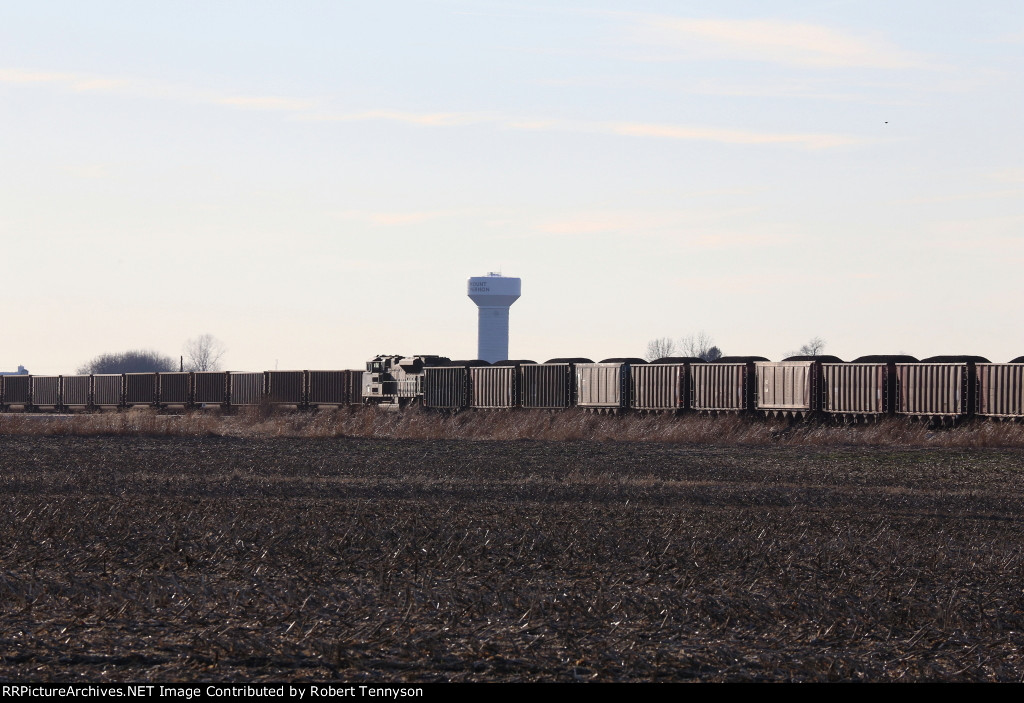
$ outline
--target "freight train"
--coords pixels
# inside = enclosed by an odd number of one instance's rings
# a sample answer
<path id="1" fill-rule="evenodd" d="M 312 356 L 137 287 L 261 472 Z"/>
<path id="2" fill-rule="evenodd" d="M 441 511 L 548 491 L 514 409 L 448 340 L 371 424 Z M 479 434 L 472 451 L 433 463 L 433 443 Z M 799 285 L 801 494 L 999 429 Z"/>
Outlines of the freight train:
<path id="1" fill-rule="evenodd" d="M 1019 420 L 1024 418 L 1024 356 L 1007 363 L 992 363 L 981 357 L 934 357 L 920 361 L 908 356 L 871 356 L 845 362 L 831 356 L 793 357 L 774 363 L 762 357 L 723 357 L 711 363 L 695 358 L 672 357 L 650 362 L 633 358 L 606 359 L 597 363 L 585 358 L 560 358 L 541 363 L 530 361 L 454 361 L 437 355 L 379 355 L 367 362 L 366 370 L 319 370 L 244 372 L 184 372 L 41 376 L 17 375 L 0 376 L 0 410 L 38 412 L 116 409 L 143 406 L 173 410 L 215 407 L 230 409 L 261 405 L 308 409 L 335 406 L 373 405 L 394 410 L 414 405 L 437 411 L 534 409 L 555 411 L 574 407 L 598 412 L 741 413 L 799 418 L 818 417 L 858 421 L 897 415 L 940 421 L 954 421 L 972 416 Z"/>

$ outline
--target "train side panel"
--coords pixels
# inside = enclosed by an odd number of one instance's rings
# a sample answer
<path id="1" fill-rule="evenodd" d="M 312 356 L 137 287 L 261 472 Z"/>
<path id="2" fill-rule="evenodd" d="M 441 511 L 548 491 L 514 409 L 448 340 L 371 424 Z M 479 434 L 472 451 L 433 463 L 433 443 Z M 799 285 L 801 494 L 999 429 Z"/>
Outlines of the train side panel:
<path id="1" fill-rule="evenodd" d="M 576 405 L 582 408 L 613 409 L 628 407 L 628 382 L 630 365 L 622 363 L 581 363 L 575 365 Z"/>
<path id="2" fill-rule="evenodd" d="M 785 361 L 781 362 L 755 362 L 758 386 L 757 408 L 766 411 L 805 414 L 818 409 L 816 393 L 820 363 L 808 361 Z"/>
<path id="3" fill-rule="evenodd" d="M 193 372 L 193 403 L 197 405 L 224 405 L 227 389 L 227 374 L 223 372 Z"/>
<path id="4" fill-rule="evenodd" d="M 690 408 L 697 411 L 720 412 L 747 412 L 754 408 L 754 384 L 755 376 L 753 363 L 709 363 L 690 365 Z"/>
<path id="5" fill-rule="evenodd" d="M 60 376 L 32 376 L 31 391 L 31 404 L 35 407 L 44 407 L 55 408 L 59 406 L 61 402 L 60 393 Z"/>
<path id="6" fill-rule="evenodd" d="M 31 376 L 25 375 L 8 375 L 3 377 L 3 399 L 4 405 L 28 406 L 30 402 L 31 390 Z"/>
<path id="7" fill-rule="evenodd" d="M 925 418 L 934 417 L 957 417 L 965 414 L 968 406 L 968 364 L 946 363 L 896 363 L 897 391 L 896 414 Z"/>
<path id="8" fill-rule="evenodd" d="M 228 402 L 232 407 L 239 406 L 249 406 L 258 405 L 264 397 L 265 389 L 265 376 L 263 372 L 230 372 L 228 376 Z"/>
<path id="9" fill-rule="evenodd" d="M 275 371 L 266 371 L 266 391 L 269 402 L 275 404 L 302 406 L 306 403 L 307 381 L 307 373 L 303 371 Z"/>
<path id="10" fill-rule="evenodd" d="M 69 375 L 62 377 L 62 406 L 69 408 L 84 408 L 90 405 L 91 401 L 91 397 L 92 379 L 90 375 Z"/>
<path id="11" fill-rule="evenodd" d="M 468 406 L 468 386 L 469 376 L 468 369 L 463 366 L 446 366 L 442 367 L 427 367 L 423 369 L 423 385 L 424 389 L 423 400 L 424 407 L 443 410 L 459 410 Z"/>
<path id="12" fill-rule="evenodd" d="M 822 410 L 827 413 L 837 415 L 878 416 L 886 414 L 889 397 L 887 390 L 890 373 L 890 365 L 882 363 L 825 363 L 821 365 L 822 387 Z"/>
<path id="13" fill-rule="evenodd" d="M 687 381 L 689 364 L 639 364 L 631 367 L 629 379 L 630 389 L 630 408 L 641 410 L 677 411 L 684 409 L 688 403 Z"/>
<path id="14" fill-rule="evenodd" d="M 1024 418 L 1024 364 L 1019 363 L 999 364 L 980 363 L 976 366 L 978 394 L 977 415 L 1004 418 Z"/>
<path id="15" fill-rule="evenodd" d="M 162 406 L 185 406 L 191 403 L 191 382 L 192 374 L 188 372 L 162 372 L 157 375 L 157 403 Z"/>
<path id="16" fill-rule="evenodd" d="M 522 407 L 536 409 L 563 409 L 571 406 L 573 401 L 573 384 L 572 365 L 565 363 L 553 363 L 549 364 L 525 364 L 520 367 L 520 395 Z"/>
<path id="17" fill-rule="evenodd" d="M 146 405 L 155 405 L 157 397 L 158 373 L 126 373 L 124 377 L 124 402 L 125 406 Z"/>
<path id="18" fill-rule="evenodd" d="M 307 372 L 307 402 L 311 405 L 337 405 L 362 404 L 362 381 L 363 371 L 347 370 L 334 371 L 326 370 L 312 370 Z"/>
<path id="19" fill-rule="evenodd" d="M 123 390 L 124 377 L 120 374 L 93 374 L 92 379 L 92 407 L 118 407 L 122 405 L 124 399 Z"/>
<path id="20" fill-rule="evenodd" d="M 518 369 L 514 366 L 470 367 L 470 407 L 484 409 L 510 408 L 516 406 L 518 397 L 517 388 Z"/>

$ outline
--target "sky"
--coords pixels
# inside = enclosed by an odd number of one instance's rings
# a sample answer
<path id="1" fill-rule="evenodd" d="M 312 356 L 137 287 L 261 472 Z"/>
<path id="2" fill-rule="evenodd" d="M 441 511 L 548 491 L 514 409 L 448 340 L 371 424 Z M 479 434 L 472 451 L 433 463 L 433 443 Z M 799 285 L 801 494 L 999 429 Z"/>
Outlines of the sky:
<path id="1" fill-rule="evenodd" d="M 704 332 L 727 354 L 781 358 L 813 337 L 826 339 L 825 351 L 847 360 L 866 354 L 978 354 L 1001 363 L 1022 354 L 1022 272 L 1024 265 L 1024 5 L 1017 0 L 693 2 L 523 2 L 483 0 L 224 2 L 66 2 L 0 3 L 0 230 L 6 303 L 0 338 L 0 370 L 25 366 L 34 374 L 71 373 L 98 354 L 142 348 L 177 357 L 188 339 L 208 332 L 224 342 L 226 367 L 235 370 L 360 368 L 376 353 L 476 356 L 476 307 L 466 296 L 467 278 L 493 271 L 522 278 L 522 298 L 510 309 L 511 358 L 643 356 L 648 340 Z"/>

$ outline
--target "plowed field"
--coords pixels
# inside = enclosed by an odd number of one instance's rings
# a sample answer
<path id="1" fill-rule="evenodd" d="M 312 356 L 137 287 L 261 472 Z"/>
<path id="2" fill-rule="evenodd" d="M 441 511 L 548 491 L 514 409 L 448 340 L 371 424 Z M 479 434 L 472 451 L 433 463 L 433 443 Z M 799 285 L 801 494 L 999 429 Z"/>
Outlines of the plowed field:
<path id="1" fill-rule="evenodd" d="M 284 439 L 0 436 L 0 680 L 138 681 L 372 680 L 376 681 L 985 680 L 1020 680 L 1024 675 L 1024 450 L 778 447 L 696 447 L 651 443 L 330 439 Z"/>

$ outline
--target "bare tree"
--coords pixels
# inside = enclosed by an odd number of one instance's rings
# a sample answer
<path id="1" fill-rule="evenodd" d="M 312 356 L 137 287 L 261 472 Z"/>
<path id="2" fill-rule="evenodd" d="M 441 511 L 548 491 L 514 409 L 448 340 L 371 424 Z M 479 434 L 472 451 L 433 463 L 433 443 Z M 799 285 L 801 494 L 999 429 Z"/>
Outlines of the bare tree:
<path id="1" fill-rule="evenodd" d="M 674 356 L 676 351 L 676 345 L 675 341 L 667 337 L 650 340 L 648 343 L 646 352 L 644 356 L 645 360 L 652 361 L 662 358 Z"/>
<path id="2" fill-rule="evenodd" d="M 686 356 L 699 358 L 710 363 L 724 356 L 722 350 L 714 345 L 711 337 L 702 331 L 696 334 L 691 334 L 680 338 L 678 342 L 666 337 L 650 340 L 647 345 L 647 350 L 644 356 L 645 360 L 652 361 L 661 358 L 676 356 Z"/>
<path id="3" fill-rule="evenodd" d="M 78 374 L 132 373 L 162 372 L 175 370 L 175 363 L 172 358 L 149 350 L 134 350 L 125 352 L 101 354 L 77 369 Z"/>
<path id="4" fill-rule="evenodd" d="M 703 331 L 696 334 L 691 334 L 683 337 L 680 341 L 680 347 L 683 355 L 687 356 L 700 358 L 706 361 L 713 361 L 724 355 L 718 347 L 714 345 L 712 338 Z"/>
<path id="5" fill-rule="evenodd" d="M 820 356 L 826 345 L 826 340 L 816 336 L 800 347 L 798 355 L 805 356 Z"/>
<path id="6" fill-rule="evenodd" d="M 184 348 L 186 362 L 185 371 L 220 371 L 220 362 L 226 350 L 222 342 L 210 334 L 204 334 L 194 338 L 190 339 L 185 343 Z"/>

